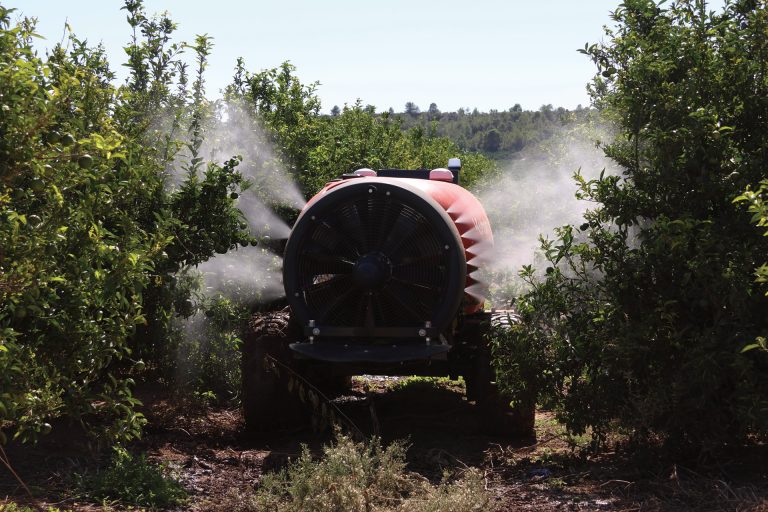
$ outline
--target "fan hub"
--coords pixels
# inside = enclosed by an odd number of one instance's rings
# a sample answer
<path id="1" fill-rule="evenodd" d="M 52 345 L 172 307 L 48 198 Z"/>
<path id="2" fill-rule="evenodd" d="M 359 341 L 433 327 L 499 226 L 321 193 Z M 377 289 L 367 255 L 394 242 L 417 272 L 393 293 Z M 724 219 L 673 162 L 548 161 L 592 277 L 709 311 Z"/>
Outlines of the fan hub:
<path id="1" fill-rule="evenodd" d="M 380 252 L 371 252 L 359 258 L 355 265 L 353 274 L 356 283 L 360 286 L 368 290 L 379 289 L 388 282 L 392 275 L 392 263 L 386 255 Z"/>

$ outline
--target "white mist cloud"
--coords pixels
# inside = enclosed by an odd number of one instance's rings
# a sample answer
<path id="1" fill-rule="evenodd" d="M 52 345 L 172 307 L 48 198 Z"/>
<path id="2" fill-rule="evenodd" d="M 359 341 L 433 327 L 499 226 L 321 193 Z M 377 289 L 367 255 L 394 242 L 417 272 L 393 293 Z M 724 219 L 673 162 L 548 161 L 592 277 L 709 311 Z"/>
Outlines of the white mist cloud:
<path id="1" fill-rule="evenodd" d="M 553 238 L 554 228 L 569 224 L 581 225 L 585 211 L 593 204 L 576 198 L 577 185 L 572 175 L 578 171 L 587 179 L 597 178 L 604 169 L 606 175 L 620 173 L 620 168 L 608 158 L 589 136 L 580 132 L 569 131 L 555 136 L 547 144 L 548 154 L 542 151 L 526 153 L 507 167 L 496 181 L 485 186 L 478 197 L 487 210 L 493 228 L 495 244 L 493 257 L 489 257 L 491 270 L 516 276 L 522 265 L 543 263 L 543 256 L 540 252 L 539 235 Z"/>
<path id="2" fill-rule="evenodd" d="M 290 232 L 289 226 L 274 212 L 273 208 L 284 206 L 301 209 L 306 203 L 301 191 L 276 154 L 269 139 L 262 128 L 247 109 L 235 102 L 219 104 L 206 123 L 202 135 L 202 143 L 199 153 L 205 163 L 210 162 L 221 164 L 238 155 L 243 159 L 236 168 L 252 186 L 239 196 L 237 206 L 242 211 L 253 234 L 257 236 L 269 235 L 273 238 L 286 238 Z M 185 130 L 175 126 L 171 115 L 159 115 L 153 124 L 155 132 L 160 139 L 162 134 L 167 134 L 178 146 L 173 159 L 166 170 L 166 184 L 170 190 L 178 188 L 186 178 L 185 168 L 190 159 L 188 146 L 189 135 Z"/>
<path id="3" fill-rule="evenodd" d="M 233 299 L 252 302 L 257 298 L 262 301 L 267 301 L 282 297 L 284 293 L 282 281 L 282 258 L 258 246 L 256 247 L 243 247 L 214 257 L 201 264 L 197 268 L 204 278 L 205 294 L 209 296 L 220 294 Z"/>
<path id="4" fill-rule="evenodd" d="M 201 153 L 208 161 L 222 162 L 238 154 L 244 158 L 237 169 L 260 191 L 263 202 L 272 206 L 284 205 L 300 209 L 307 203 L 297 185 L 275 154 L 273 147 L 264 131 L 246 108 L 236 102 L 229 102 L 222 105 L 216 116 L 217 120 L 205 132 Z"/>

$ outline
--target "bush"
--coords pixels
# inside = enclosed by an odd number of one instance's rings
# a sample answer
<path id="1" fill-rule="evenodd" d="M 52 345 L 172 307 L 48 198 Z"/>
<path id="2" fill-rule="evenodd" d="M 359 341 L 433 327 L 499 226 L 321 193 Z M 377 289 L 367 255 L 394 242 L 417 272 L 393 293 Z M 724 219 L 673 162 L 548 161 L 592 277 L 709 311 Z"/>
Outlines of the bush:
<path id="1" fill-rule="evenodd" d="M 176 365 L 175 384 L 181 391 L 193 393 L 202 398 L 207 396 L 215 401 L 231 402 L 239 398 L 241 386 L 241 360 L 240 347 L 242 342 L 240 336 L 250 315 L 249 308 L 221 296 L 205 299 L 194 315 L 178 323 L 171 335 L 179 339 L 174 346 L 177 360 Z"/>
<path id="2" fill-rule="evenodd" d="M 420 512 L 461 512 L 493 510 L 490 494 L 486 491 L 480 473 L 471 469 L 460 479 L 435 486 L 419 475 L 406 471 L 404 446 L 398 442 L 383 448 L 378 439 L 367 444 L 357 443 L 340 434 L 335 445 L 324 447 L 322 459 L 315 461 L 306 446 L 300 458 L 279 473 L 265 475 L 255 495 L 250 496 L 234 493 L 224 503 L 210 504 L 213 510 L 225 510 L 239 512 L 266 510 L 278 512 L 332 512 L 339 511 L 352 512 L 397 511 Z"/>
<path id="3" fill-rule="evenodd" d="M 126 86 L 116 89 L 102 48 L 89 48 L 72 35 L 68 51 L 59 44 L 45 61 L 33 50 L 34 22 L 26 19 L 11 27 L 11 10 L 0 7 L 0 93 L 3 114 L 0 118 L 0 423 L 5 431 L 29 440 L 52 429 L 48 419 L 67 414 L 112 439 L 129 439 L 139 435 L 144 419 L 135 409 L 131 375 L 143 368 L 142 357 L 156 357 L 163 342 L 168 318 L 173 315 L 172 284 L 178 269 L 207 260 L 216 251 L 252 241 L 229 194 L 247 184 L 236 170 L 237 160 L 203 166 L 199 157 L 199 130 L 206 108 L 202 92 L 206 45 L 204 40 L 192 47 L 199 59 L 199 70 L 190 95 L 184 88 L 176 95 L 169 92 L 176 49 L 163 48 L 174 24 L 146 18 L 139 1 L 128 1 L 129 21 L 148 41 L 129 44 L 131 78 Z M 164 114 L 178 117 L 178 126 L 192 134 L 184 151 L 172 135 L 159 137 L 151 125 Z M 185 176 L 178 190 L 168 191 L 165 181 L 166 171 L 183 167 Z M 146 73 L 152 60 L 152 78 Z M 0 444 L 6 435 L 0 430 Z"/>
<path id="4" fill-rule="evenodd" d="M 180 483 L 172 477 L 167 475 L 167 468 L 150 463 L 144 454 L 137 456 L 133 455 L 120 445 L 113 447 L 114 452 L 109 466 L 92 475 L 84 474 L 76 475 L 78 492 L 87 498 L 102 501 L 119 501 L 123 504 L 154 508 L 165 508 L 183 502 L 187 495 Z"/>
<path id="5" fill-rule="evenodd" d="M 746 202 L 749 204 L 748 211 L 753 214 L 751 221 L 761 228 L 768 228 L 768 205 L 766 198 L 768 195 L 768 179 L 761 181 L 758 190 L 754 191 L 747 189 L 745 193 L 735 199 L 734 202 Z M 746 346 L 741 350 L 746 351 L 757 349 L 768 351 L 768 343 L 765 336 L 759 336 L 754 343 Z M 768 283 L 768 263 L 763 263 L 755 270 L 756 281 L 763 284 Z M 768 229 L 766 229 L 763 236 L 768 236 Z M 768 290 L 764 293 L 768 296 Z"/>
<path id="6" fill-rule="evenodd" d="M 520 368 L 532 367 L 540 391 L 557 406 L 560 419 L 576 434 L 591 427 L 598 438 L 617 424 L 629 429 L 638 441 L 660 436 L 672 447 L 712 448 L 744 439 L 750 433 L 768 432 L 768 359 L 765 352 L 741 350 L 768 331 L 767 301 L 754 281 L 754 270 L 768 254 L 768 239 L 749 227 L 747 213 L 732 202 L 749 186 L 765 178 L 764 156 L 768 146 L 768 104 L 761 100 L 768 92 L 761 56 L 768 50 L 768 12 L 762 2 L 737 1 L 727 4 L 722 12 L 707 12 L 703 2 L 680 1 L 663 8 L 648 0 L 625 1 L 613 14 L 618 28 L 608 31 L 606 44 L 585 46 L 583 52 L 591 57 L 600 71 L 590 87 L 595 105 L 617 124 L 617 137 L 604 151 L 624 168 L 623 176 L 601 176 L 593 181 L 579 178 L 580 196 L 596 203 L 581 226 L 566 226 L 542 246 L 550 267 L 541 279 L 529 267 L 522 272 L 533 288 L 516 303 L 523 320 L 496 348 L 500 380 L 513 390 L 519 384 Z"/>

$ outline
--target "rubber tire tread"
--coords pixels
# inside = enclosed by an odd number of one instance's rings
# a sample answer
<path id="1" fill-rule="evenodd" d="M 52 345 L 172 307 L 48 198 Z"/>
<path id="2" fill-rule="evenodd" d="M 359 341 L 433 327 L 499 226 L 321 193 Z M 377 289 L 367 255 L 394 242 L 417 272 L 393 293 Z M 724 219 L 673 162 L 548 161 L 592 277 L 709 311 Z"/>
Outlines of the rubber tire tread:
<path id="1" fill-rule="evenodd" d="M 289 307 L 282 310 L 254 314 L 249 321 L 249 326 L 242 348 L 242 404 L 246 428 L 255 431 L 266 432 L 298 428 L 309 424 L 310 414 L 307 406 L 301 402 L 297 394 L 289 390 L 290 370 L 297 371 L 297 366 L 293 359 L 289 344 L 300 339 L 301 331 L 292 323 Z M 272 361 L 269 356 L 279 363 Z"/>

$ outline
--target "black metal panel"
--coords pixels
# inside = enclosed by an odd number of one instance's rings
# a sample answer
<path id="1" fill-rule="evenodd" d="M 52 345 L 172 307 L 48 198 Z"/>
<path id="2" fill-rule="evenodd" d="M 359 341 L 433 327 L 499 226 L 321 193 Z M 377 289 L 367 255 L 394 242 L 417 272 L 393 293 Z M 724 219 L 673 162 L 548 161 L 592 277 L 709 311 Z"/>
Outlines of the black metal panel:
<path id="1" fill-rule="evenodd" d="M 405 344 L 401 345 L 364 345 L 352 343 L 314 343 L 302 342 L 289 344 L 290 348 L 297 353 L 314 360 L 338 363 L 356 363 L 360 362 L 381 363 L 390 363 L 427 360 L 446 353 L 450 350 L 450 346 L 446 345 Z"/>
<path id="2" fill-rule="evenodd" d="M 304 211 L 296 223 L 286 246 L 283 275 L 286 293 L 296 320 L 306 327 L 311 319 L 319 326 L 350 328 L 351 336 L 387 337 L 376 333 L 378 328 L 407 328 L 414 331 L 427 325 L 439 331 L 449 326 L 460 304 L 466 279 L 466 261 L 459 233 L 448 215 L 430 196 L 402 181 L 367 178 L 341 184 L 327 192 Z"/>
<path id="3" fill-rule="evenodd" d="M 304 336 L 331 337 L 364 337 L 387 338 L 408 338 L 415 339 L 428 337 L 435 340 L 439 337 L 440 333 L 437 329 L 431 328 L 415 327 L 341 327 L 322 325 L 315 326 L 304 326 Z M 315 329 L 320 333 L 315 335 Z"/>
<path id="4" fill-rule="evenodd" d="M 399 178 L 405 178 L 428 179 L 431 171 L 427 169 L 412 170 L 394 169 L 382 169 L 376 171 L 378 177 Z M 452 182 L 455 184 L 459 184 L 459 169 L 448 169 L 453 173 L 453 178 Z"/>

